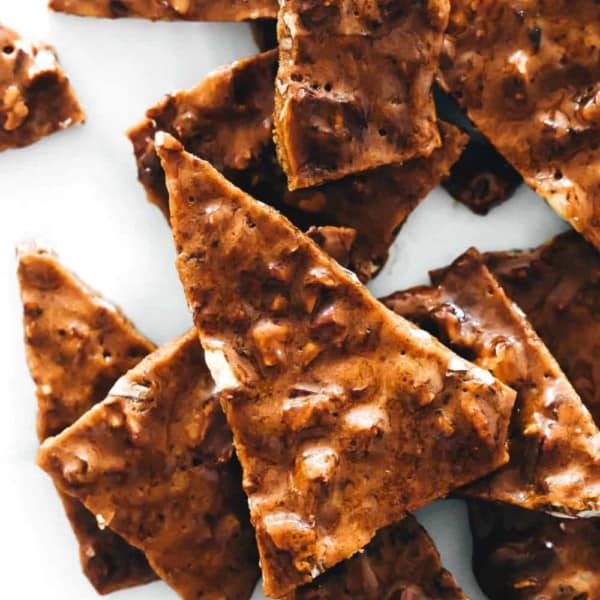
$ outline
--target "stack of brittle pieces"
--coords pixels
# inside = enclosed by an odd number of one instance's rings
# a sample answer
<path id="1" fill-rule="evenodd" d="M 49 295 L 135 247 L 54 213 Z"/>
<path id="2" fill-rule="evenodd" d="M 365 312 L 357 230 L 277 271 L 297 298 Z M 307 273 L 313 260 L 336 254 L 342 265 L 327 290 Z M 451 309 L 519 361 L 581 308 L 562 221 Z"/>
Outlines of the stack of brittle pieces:
<path id="1" fill-rule="evenodd" d="M 84 16 L 162 20 L 253 21 L 265 51 L 214 71 L 192 88 L 168 94 L 129 130 L 140 180 L 150 201 L 161 209 L 173 233 L 180 278 L 195 327 L 156 349 L 119 310 L 66 269 L 49 249 L 28 243 L 18 249 L 27 359 L 37 389 L 39 465 L 52 477 L 79 542 L 83 570 L 100 594 L 162 578 L 184 600 L 248 600 L 262 574 L 265 595 L 290 600 L 457 600 L 467 598 L 442 562 L 432 540 L 410 513 L 451 494 L 467 500 L 474 542 L 473 565 L 479 583 L 490 599 L 600 599 L 600 255 L 600 108 L 600 5 L 596 1 L 418 0 L 261 0 L 222 2 L 211 0 L 49 0 L 52 10 Z M 384 266 L 399 228 L 438 183 L 482 214 L 511 194 L 521 177 L 575 228 L 533 250 L 484 253 L 470 247 L 450 265 L 430 272 L 431 283 L 375 299 L 365 286 Z M 0 28 L 4 46 L 0 55 L 0 149 L 24 145 L 83 119 L 83 113 L 50 48 L 27 46 L 14 32 Z M 442 107 L 444 94 L 458 105 L 450 113 Z"/>

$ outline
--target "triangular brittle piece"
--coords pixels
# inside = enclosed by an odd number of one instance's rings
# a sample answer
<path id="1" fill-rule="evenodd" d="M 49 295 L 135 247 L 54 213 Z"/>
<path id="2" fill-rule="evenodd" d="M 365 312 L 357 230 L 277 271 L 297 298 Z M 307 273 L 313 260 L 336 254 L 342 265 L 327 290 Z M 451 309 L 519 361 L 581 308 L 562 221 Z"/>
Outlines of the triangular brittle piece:
<path id="1" fill-rule="evenodd" d="M 559 363 L 593 415 L 596 423 L 600 423 L 600 322 L 600 252 L 572 231 L 557 237 L 535 250 L 525 251 L 487 253 L 484 257 L 489 268 L 499 280 L 509 296 L 518 304 Z"/>
<path id="2" fill-rule="evenodd" d="M 474 547 L 473 556 L 474 570 L 481 587 L 492 600 L 525 600 L 543 598 L 600 598 L 600 553 L 600 519 L 560 519 L 540 513 L 522 510 L 500 504 L 470 501 L 469 508 Z M 527 315 L 569 376 L 575 388 L 595 415 L 596 423 L 600 423 L 599 376 L 596 357 L 600 355 L 600 254 L 573 231 L 559 236 L 534 251 L 494 252 L 485 255 L 486 261 L 509 293 L 526 311 Z"/>
<path id="3" fill-rule="evenodd" d="M 212 599 L 241 600 L 249 598 L 258 578 L 258 559 L 245 496 L 242 490 L 240 468 L 234 456 L 231 434 L 221 410 L 197 335 L 194 330 L 150 355 L 117 382 L 106 399 L 58 436 L 44 442 L 38 457 L 39 464 L 51 474 L 59 487 L 80 500 L 104 523 L 142 550 L 157 573 L 186 600 Z"/>
<path id="4" fill-rule="evenodd" d="M 451 574 L 442 567 L 439 554 L 433 542 L 426 532 L 413 517 L 409 516 L 400 523 L 381 530 L 364 550 L 330 570 L 311 583 L 299 588 L 285 600 L 380 600 L 385 598 L 414 599 L 429 598 L 437 600 L 466 600 L 466 596 L 459 588 Z"/>
<path id="5" fill-rule="evenodd" d="M 469 501 L 470 522 L 474 540 L 473 563 L 474 572 L 480 586 L 490 600 L 594 600 L 600 597 L 600 519 L 559 519 L 546 514 L 517 508 L 512 506 L 476 501 Z"/>
<path id="6" fill-rule="evenodd" d="M 48 135 L 84 121 L 85 116 L 65 74 L 60 68 L 54 49 L 47 44 L 35 43 L 22 39 L 16 32 L 0 24 L 0 151 L 27 146 Z"/>
<path id="7" fill-rule="evenodd" d="M 153 349 L 153 345 L 139 333 L 120 311 L 80 281 L 63 267 L 50 252 L 32 245 L 24 245 L 19 250 L 19 265 L 18 272 L 24 311 L 25 339 L 28 364 L 35 383 L 38 406 L 37 430 L 40 441 L 59 433 L 106 396 L 108 390 L 119 377 Z M 100 594 L 151 581 L 155 576 L 142 553 L 127 544 L 109 529 L 100 530 L 94 517 L 76 500 L 61 495 L 66 512 L 80 545 L 80 555 L 83 571 Z"/>
<path id="8" fill-rule="evenodd" d="M 440 143 L 432 87 L 450 9 L 448 1 L 432 2 L 407 1 L 392 3 L 382 0 L 359 3 L 348 0 L 333 0 L 325 4 L 295 0 L 283 0 L 278 20 L 279 56 L 280 62 L 276 85 L 275 133 L 279 159 L 287 175 L 289 190 L 305 188 L 385 165 L 398 164 L 419 156 L 429 156 Z"/>
<path id="9" fill-rule="evenodd" d="M 109 0 L 49 0 L 49 7 L 53 10 L 83 16 L 112 18 L 137 17 L 155 20 L 224 21 L 242 21 L 252 19 L 277 17 L 278 5 L 276 0 L 121 0 L 117 1 Z"/>
<path id="10" fill-rule="evenodd" d="M 519 308 L 509 299 L 485 265 L 481 255 L 472 248 L 460 257 L 442 274 L 436 287 L 408 290 L 391 296 L 383 302 L 397 313 L 437 332 L 441 340 L 518 391 L 516 407 L 511 424 L 509 464 L 487 477 L 466 488 L 465 493 L 487 499 L 515 504 L 523 507 L 568 515 L 600 513 L 600 433 L 589 412 L 549 351 L 535 332 Z"/>
<path id="11" fill-rule="evenodd" d="M 442 145 L 428 157 L 411 160 L 401 166 L 385 167 L 317 187 L 293 192 L 287 191 L 285 177 L 276 159 L 272 138 L 274 99 L 274 81 L 277 64 L 277 53 L 269 52 L 237 62 L 213 72 L 192 89 L 173 93 L 147 112 L 147 118 L 129 130 L 129 136 L 133 144 L 138 168 L 138 176 L 150 199 L 168 216 L 168 197 L 163 170 L 157 157 L 154 142 L 156 132 L 165 131 L 177 138 L 188 151 L 208 161 L 238 187 L 281 211 L 297 226 L 304 230 L 313 225 L 334 225 L 353 228 L 358 232 L 349 257 L 349 267 L 354 270 L 362 281 L 368 281 L 384 265 L 398 230 L 412 211 L 442 179 L 459 156 L 467 138 L 456 127 L 440 122 Z"/>
<path id="12" fill-rule="evenodd" d="M 537 0 L 517 5 L 511 0 L 488 1 L 454 0 L 441 64 L 443 84 L 459 101 L 477 127 L 523 176 L 526 182 L 544 197 L 555 210 L 596 246 L 600 247 L 600 63 L 598 56 L 600 41 L 600 4 L 595 0 L 557 0 L 552 2 Z"/>
<path id="13" fill-rule="evenodd" d="M 219 387 L 225 390 L 222 400 L 244 471 L 244 483 L 258 540 L 266 593 L 279 597 L 366 546 L 378 529 L 404 518 L 404 514 L 503 464 L 507 458 L 505 443 L 514 394 L 486 372 L 457 357 L 426 333 L 382 307 L 359 282 L 277 212 L 234 187 L 209 164 L 185 152 L 174 138 L 162 134 L 157 142 L 170 194 L 171 220 L 179 256 L 178 269 L 210 367 Z"/>

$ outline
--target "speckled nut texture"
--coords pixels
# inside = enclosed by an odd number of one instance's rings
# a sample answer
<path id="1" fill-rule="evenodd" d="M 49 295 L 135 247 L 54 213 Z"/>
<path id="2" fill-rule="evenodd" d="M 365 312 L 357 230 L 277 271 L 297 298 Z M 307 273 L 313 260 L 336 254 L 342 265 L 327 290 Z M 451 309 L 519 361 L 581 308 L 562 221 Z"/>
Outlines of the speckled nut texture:
<path id="1" fill-rule="evenodd" d="M 39 465 L 50 473 L 59 487 L 83 502 L 103 524 L 112 528 L 144 552 L 156 572 L 185 600 L 244 600 L 250 597 L 258 577 L 258 559 L 245 496 L 242 491 L 240 468 L 233 454 L 231 434 L 221 410 L 196 332 L 192 332 L 160 348 L 118 380 L 105 399 L 57 437 L 48 439 L 43 445 L 38 456 Z"/>
<path id="2" fill-rule="evenodd" d="M 400 0 L 391 3 L 383 0 L 360 2 L 353 0 L 281 0 L 278 22 L 280 64 L 276 83 L 275 112 L 276 140 L 279 159 L 287 175 L 289 190 L 304 188 L 384 165 L 397 164 L 418 156 L 428 156 L 440 143 L 431 89 L 450 9 L 448 0 Z"/>
<path id="3" fill-rule="evenodd" d="M 31 42 L 23 39 L 14 31 L 0 24 L 0 151 L 27 146 L 48 135 L 84 121 L 85 117 L 66 76 L 60 68 L 53 48 L 49 45 Z"/>
<path id="4" fill-rule="evenodd" d="M 442 600 L 466 600 L 466 597 L 458 587 L 451 574 L 441 566 L 440 556 L 431 539 L 426 532 L 411 515 L 400 523 L 380 530 L 364 551 L 338 565 L 318 578 L 313 583 L 303 586 L 286 598 L 286 600 L 378 600 L 388 599 L 413 600 L 429 599 Z"/>
<path id="5" fill-rule="evenodd" d="M 455 95 L 479 129 L 523 176 L 526 182 L 549 202 L 556 211 L 596 246 L 600 247 L 600 75 L 600 4 L 594 0 L 456 0 L 452 4 L 451 17 L 441 64 L 443 85 Z"/>
<path id="6" fill-rule="evenodd" d="M 471 501 L 469 507 L 471 528 L 474 536 L 473 565 L 476 577 L 482 589 L 490 600 L 594 600 L 600 597 L 600 519 L 559 519 L 542 513 L 525 510 L 505 505 Z"/>
<path id="7" fill-rule="evenodd" d="M 468 137 L 457 128 L 447 123 L 439 122 L 439 129 L 443 144 L 428 157 L 412 159 L 399 166 L 383 167 L 316 187 L 285 193 L 283 201 L 325 221 L 357 229 L 357 238 L 352 256 L 351 267 L 364 283 L 376 275 L 386 263 L 389 251 L 398 231 L 411 213 L 429 193 L 448 174 L 451 167 L 460 156 Z"/>
<path id="8" fill-rule="evenodd" d="M 241 21 L 252 19 L 276 17 L 278 9 L 277 0 L 49 0 L 49 7 L 53 10 L 83 16 L 112 18 L 131 17 L 139 17 L 154 20 L 226 21 Z"/>
<path id="9" fill-rule="evenodd" d="M 516 407 L 511 424 L 509 450 L 511 457 L 509 464 L 463 490 L 467 495 L 514 504 L 526 508 L 570 516 L 600 514 L 600 433 L 590 414 L 553 357 L 533 329 L 519 308 L 508 299 L 476 250 L 471 249 L 456 260 L 440 279 L 436 287 L 415 289 L 397 293 L 384 300 L 385 304 L 403 316 L 436 331 L 442 341 L 490 372 L 518 392 Z"/>
<path id="10" fill-rule="evenodd" d="M 493 378 L 489 373 L 457 357 L 428 334 L 382 307 L 359 282 L 281 215 L 235 188 L 207 163 L 185 152 L 179 142 L 164 134 L 157 138 L 158 152 L 167 176 L 173 230 L 178 253 L 178 269 L 213 376 L 223 393 L 222 400 L 244 471 L 244 483 L 257 536 L 266 593 L 278 598 L 364 547 L 379 529 L 403 518 L 406 513 L 506 463 L 506 436 L 515 393 Z"/>
<path id="11" fill-rule="evenodd" d="M 19 248 L 18 274 L 24 311 L 25 341 L 28 365 L 35 383 L 38 408 L 37 430 L 40 441 L 59 433 L 102 399 L 115 381 L 154 348 L 117 309 L 67 271 L 49 251 L 33 245 L 24 245 Z M 106 593 L 152 580 L 155 576 L 142 553 L 130 546 L 109 529 L 100 530 L 94 517 L 77 501 L 61 494 L 66 513 L 80 546 L 80 555 L 83 571 L 99 593 Z"/>
<path id="12" fill-rule="evenodd" d="M 388 251 L 397 231 L 414 208 L 448 173 L 452 164 L 456 161 L 467 139 L 458 129 L 444 123 L 440 125 L 443 145 L 427 158 L 414 159 L 399 167 L 386 167 L 318 187 L 294 192 L 287 191 L 285 177 L 276 159 L 272 136 L 275 72 L 277 68 L 276 53 L 270 52 L 241 61 L 212 73 L 194 88 L 167 96 L 161 103 L 147 112 L 147 118 L 129 131 L 137 162 L 139 179 L 151 200 L 168 216 L 168 197 L 163 170 L 156 155 L 154 137 L 157 131 L 166 131 L 178 139 L 188 151 L 208 161 L 236 185 L 255 197 L 282 211 L 299 228 L 306 229 L 312 225 L 335 225 L 354 228 L 357 234 L 348 265 L 363 281 L 367 281 L 379 271 L 387 259 Z"/>
<path id="13" fill-rule="evenodd" d="M 596 423 L 600 423 L 600 312 L 600 253 L 573 231 L 557 237 L 536 250 L 520 252 L 505 252 L 489 253 L 485 255 L 486 263 L 499 280 L 509 296 L 523 309 L 536 331 L 553 354 L 594 417 Z"/>

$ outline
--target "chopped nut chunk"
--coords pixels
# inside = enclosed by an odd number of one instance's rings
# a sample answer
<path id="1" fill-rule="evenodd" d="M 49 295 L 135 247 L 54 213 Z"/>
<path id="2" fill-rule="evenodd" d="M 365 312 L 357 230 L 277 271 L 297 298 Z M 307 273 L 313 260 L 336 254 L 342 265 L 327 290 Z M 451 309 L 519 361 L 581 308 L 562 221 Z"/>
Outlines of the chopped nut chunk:
<path id="1" fill-rule="evenodd" d="M 155 347 L 139 333 L 119 310 L 68 272 L 50 252 L 33 245 L 23 245 L 19 250 L 19 264 L 18 273 L 24 312 L 25 341 L 28 365 L 36 386 L 38 409 L 37 431 L 40 442 L 62 431 L 103 398 L 116 380 Z M 64 508 L 80 546 L 80 557 L 83 571 L 97 591 L 102 594 L 151 581 L 156 578 L 142 553 L 130 546 L 110 529 L 100 529 L 94 516 L 75 499 L 61 494 Z M 76 469 L 70 477 L 74 477 L 82 469 Z"/>
<path id="2" fill-rule="evenodd" d="M 353 600 L 360 599 L 377 600 L 385 598 L 407 600 L 418 600 L 428 598 L 439 600 L 466 600 L 466 597 L 458 587 L 451 574 L 441 566 L 440 557 L 432 541 L 425 531 L 412 516 L 408 516 L 400 523 L 381 530 L 363 551 L 333 568 L 316 579 L 313 583 L 303 586 L 288 596 L 285 600 Z"/>
<path id="3" fill-rule="evenodd" d="M 85 115 L 81 109 L 67 78 L 59 66 L 54 49 L 49 45 L 30 42 L 21 38 L 15 31 L 0 25 L 0 151 L 27 146 L 46 136 L 84 121 Z"/>
<path id="4" fill-rule="evenodd" d="M 553 357 L 534 331 L 520 309 L 508 299 L 476 250 L 472 249 L 460 257 L 436 279 L 437 286 L 429 288 L 418 288 L 395 294 L 384 300 L 385 304 L 401 315 L 436 331 L 441 340 L 492 373 L 506 384 L 517 390 L 517 408 L 512 420 L 509 446 L 511 457 L 509 464 L 463 490 L 465 494 L 568 516 L 600 514 L 600 433 L 590 414 Z"/>
<path id="5" fill-rule="evenodd" d="M 358 3 L 347 0 L 335 0 L 325 3 L 314 0 L 282 0 L 278 23 L 280 64 L 275 89 L 275 126 L 278 157 L 287 176 L 289 190 L 305 188 L 385 165 L 399 164 L 416 157 L 428 156 L 441 144 L 431 89 L 450 9 L 448 1 L 426 2 L 403 0 L 393 3 L 382 1 Z"/>
<path id="6" fill-rule="evenodd" d="M 82 16 L 111 18 L 138 17 L 155 20 L 224 21 L 242 21 L 250 19 L 269 18 L 276 18 L 278 7 L 276 0 L 117 0 L 49 0 L 49 6 L 52 10 Z"/>
<path id="7" fill-rule="evenodd" d="M 259 574 L 257 554 L 245 496 L 242 490 L 240 468 L 234 456 L 231 434 L 221 410 L 196 332 L 192 331 L 158 349 L 120 379 L 105 399 L 59 435 L 43 443 L 38 458 L 39 465 L 50 473 L 60 488 L 81 501 L 107 525 L 144 552 L 155 571 L 185 600 L 214 599 L 241 600 L 250 598 Z M 73 472 L 82 474 L 74 479 Z"/>
<path id="8" fill-rule="evenodd" d="M 234 435 L 257 536 L 266 593 L 278 598 L 364 547 L 380 528 L 403 518 L 406 513 L 498 467 L 507 460 L 505 441 L 515 393 L 469 362 L 463 372 L 448 371 L 447 365 L 457 357 L 431 336 L 382 307 L 358 281 L 276 211 L 256 201 L 228 182 L 208 163 L 174 147 L 173 140 L 157 140 L 170 194 L 171 221 L 177 248 L 179 273 L 203 344 L 219 343 L 239 385 L 222 393 L 221 400 Z M 269 299 L 263 292 L 272 285 L 267 274 L 273 264 L 287 265 L 293 278 L 281 288 L 290 300 L 287 309 L 277 315 L 277 325 L 288 327 L 284 363 L 275 368 L 264 368 L 263 353 L 251 333 L 256 324 L 272 318 Z M 331 453 L 323 476 L 308 482 L 303 477 L 301 494 L 290 476 L 308 448 L 327 448 Z M 450 437 L 436 428 L 440 410 L 452 417 L 456 432 Z M 311 341 L 323 347 L 318 357 L 307 365 L 303 359 L 305 346 Z M 369 431 L 347 426 L 347 416 L 360 408 L 364 409 L 355 422 L 368 423 Z M 231 322 L 226 312 L 239 307 L 249 317 L 243 324 Z M 468 396 L 478 411 L 460 408 Z M 200 265 L 193 257 L 199 254 L 207 258 Z M 316 426 L 302 428 L 303 421 Z M 309 396 L 303 406 L 300 396 Z M 307 305 L 305 290 L 312 300 Z"/>
<path id="9" fill-rule="evenodd" d="M 372 278 L 384 265 L 397 232 L 411 212 L 442 179 L 459 156 L 467 138 L 456 127 L 440 122 L 442 145 L 429 157 L 412 160 L 399 167 L 385 167 L 318 187 L 292 193 L 286 190 L 285 178 L 276 160 L 272 137 L 274 101 L 274 81 L 277 64 L 277 53 L 269 52 L 237 62 L 214 72 L 192 89 L 167 96 L 161 103 L 147 111 L 147 118 L 129 131 L 138 167 L 138 177 L 152 202 L 168 217 L 168 195 L 165 184 L 165 175 L 156 154 L 154 138 L 157 131 L 165 131 L 177 138 L 188 151 L 208 161 L 231 181 L 255 197 L 273 206 L 285 214 L 295 225 L 304 230 L 312 226 L 330 225 L 351 228 L 356 231 L 356 237 L 350 248 L 347 265 L 364 283 Z"/>
<path id="10" fill-rule="evenodd" d="M 556 211 L 593 244 L 600 248 L 600 89 L 600 4 L 595 0 L 530 0 L 526 2 L 514 0 L 457 0 L 452 2 L 450 20 L 441 60 L 441 82 L 458 100 L 477 127 L 521 174 L 529 185 L 547 200 Z"/>

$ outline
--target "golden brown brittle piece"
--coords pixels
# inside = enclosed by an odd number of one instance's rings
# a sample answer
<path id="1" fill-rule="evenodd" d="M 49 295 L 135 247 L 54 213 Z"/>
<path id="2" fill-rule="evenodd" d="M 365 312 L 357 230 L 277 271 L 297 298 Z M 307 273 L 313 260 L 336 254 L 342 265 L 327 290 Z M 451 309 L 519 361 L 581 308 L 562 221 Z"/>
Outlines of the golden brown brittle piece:
<path id="1" fill-rule="evenodd" d="M 526 183 L 542 195 L 559 214 L 596 246 L 600 247 L 600 52 L 600 4 L 594 0 L 454 0 L 443 54 L 441 59 L 442 83 L 459 101 L 478 128 L 524 177 Z"/>
<path id="2" fill-rule="evenodd" d="M 560 364 L 594 416 L 596 423 L 600 423 L 600 375 L 595 358 L 600 355 L 600 253 L 575 232 L 570 230 L 532 251 L 492 252 L 484 255 L 484 259 L 512 300 L 517 302 Z M 474 540 L 473 560 L 474 570 L 479 583 L 491 600 L 538 600 L 542 597 L 563 600 L 597 597 L 600 593 L 598 542 L 600 527 L 600 519 L 563 519 L 506 505 L 473 500 L 469 502 L 470 521 Z M 437 283 L 443 276 L 443 271 L 432 275 Z"/>
<path id="3" fill-rule="evenodd" d="M 141 335 L 119 310 L 68 272 L 50 252 L 32 245 L 24 245 L 19 250 L 19 280 L 24 311 L 25 340 L 28 365 L 35 383 L 38 408 L 37 430 L 40 441 L 59 433 L 102 399 L 116 380 L 155 347 Z M 100 594 L 148 582 L 156 578 L 142 553 L 132 547 L 109 529 L 100 530 L 95 519 L 78 501 L 61 494 L 66 513 L 80 546 L 82 570 Z"/>
<path id="4" fill-rule="evenodd" d="M 0 151 L 27 146 L 46 136 L 84 121 L 85 116 L 71 87 L 68 79 L 59 66 L 54 49 L 49 45 L 31 42 L 23 39 L 14 31 L 0 24 Z"/>
<path id="5" fill-rule="evenodd" d="M 177 266 L 211 370 L 223 393 L 221 397 L 244 472 L 244 483 L 257 536 L 266 594 L 283 596 L 365 546 L 380 528 L 402 519 L 406 513 L 498 467 L 507 460 L 506 437 L 515 394 L 486 372 L 456 356 L 428 334 L 387 310 L 353 277 L 280 214 L 234 187 L 206 162 L 188 154 L 174 138 L 161 134 L 157 142 L 170 194 L 171 220 L 179 256 Z"/>
<path id="6" fill-rule="evenodd" d="M 439 554 L 433 542 L 426 532 L 412 516 L 408 516 L 401 523 L 382 529 L 362 552 L 339 564 L 319 577 L 315 581 L 296 590 L 285 600 L 376 600 L 398 598 L 404 600 L 434 599 L 439 600 L 466 600 L 466 596 L 460 589 L 449 572 L 442 567 Z"/>
<path id="7" fill-rule="evenodd" d="M 597 359 L 600 355 L 600 252 L 572 231 L 555 238 L 533 251 L 493 252 L 484 255 L 487 265 L 496 276 L 511 299 L 515 301 L 525 313 L 536 331 L 553 354 L 594 417 L 596 423 L 600 423 L 600 363 Z"/>
<path id="8" fill-rule="evenodd" d="M 192 330 L 182 337 L 164 345 L 119 379 L 106 398 L 58 436 L 45 441 L 38 456 L 38 463 L 52 475 L 58 487 L 80 500 L 104 523 L 144 552 L 155 571 L 186 600 L 222 598 L 229 600 L 242 600 L 250 597 L 259 575 L 258 558 L 246 500 L 241 483 L 241 471 L 233 453 L 231 434 L 221 410 L 196 332 Z"/>
<path id="9" fill-rule="evenodd" d="M 224 21 L 241 21 L 252 19 L 276 17 L 278 8 L 277 0 L 49 0 L 49 6 L 52 10 L 81 16 L 113 18 L 134 17 L 156 20 Z"/>
<path id="10" fill-rule="evenodd" d="M 460 257 L 437 278 L 435 287 L 422 287 L 397 293 L 384 300 L 385 304 L 399 314 L 435 331 L 440 339 L 458 352 L 494 374 L 501 381 L 518 391 L 517 400 L 511 424 L 509 446 L 510 462 L 496 472 L 464 489 L 465 494 L 539 510 L 570 516 L 600 514 L 600 433 L 589 412 L 549 351 L 535 332 L 521 311 L 507 296 L 485 265 L 482 256 L 472 248 Z"/>
<path id="11" fill-rule="evenodd" d="M 236 185 L 255 197 L 282 211 L 299 228 L 306 229 L 312 225 L 333 225 L 355 228 L 357 235 L 348 266 L 365 282 L 375 275 L 386 262 L 389 249 L 398 230 L 411 212 L 448 172 L 460 154 L 467 138 L 455 127 L 441 122 L 442 147 L 436 149 L 430 157 L 412 160 L 399 167 L 385 167 L 318 187 L 294 192 L 287 191 L 284 176 L 277 162 L 272 141 L 272 116 L 274 105 L 274 78 L 277 65 L 277 53 L 269 52 L 237 62 L 214 72 L 193 88 L 170 95 L 156 106 L 148 110 L 146 119 L 129 131 L 138 167 L 138 177 L 149 197 L 168 217 L 168 198 L 164 173 L 156 154 L 154 138 L 157 131 L 166 131 L 178 139 L 188 151 L 208 161 Z"/>
<path id="12" fill-rule="evenodd" d="M 435 108 L 431 90 L 450 9 L 448 0 L 421 2 L 413 0 L 358 2 L 351 0 L 333 0 L 324 4 L 319 0 L 282 0 L 278 21 L 279 54 L 280 62 L 275 89 L 275 126 L 278 157 L 287 175 L 289 190 L 305 188 L 385 165 L 398 164 L 418 156 L 429 156 L 440 143 Z"/>

